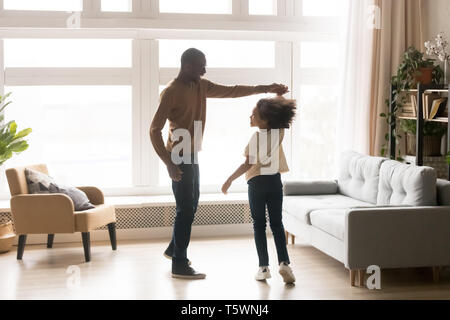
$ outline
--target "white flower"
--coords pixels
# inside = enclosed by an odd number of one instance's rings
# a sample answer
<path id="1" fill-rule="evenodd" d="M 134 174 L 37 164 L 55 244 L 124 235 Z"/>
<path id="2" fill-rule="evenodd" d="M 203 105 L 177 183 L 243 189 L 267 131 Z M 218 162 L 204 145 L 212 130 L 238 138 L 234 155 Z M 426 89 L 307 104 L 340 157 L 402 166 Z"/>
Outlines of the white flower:
<path id="1" fill-rule="evenodd" d="M 448 46 L 448 42 L 443 32 L 442 32 L 437 35 L 435 39 L 436 43 L 434 43 L 430 41 L 425 42 L 424 45 L 427 50 L 426 51 L 427 55 L 439 57 L 439 60 L 444 61 L 449 60 L 449 55 L 446 51 L 446 47 Z"/>

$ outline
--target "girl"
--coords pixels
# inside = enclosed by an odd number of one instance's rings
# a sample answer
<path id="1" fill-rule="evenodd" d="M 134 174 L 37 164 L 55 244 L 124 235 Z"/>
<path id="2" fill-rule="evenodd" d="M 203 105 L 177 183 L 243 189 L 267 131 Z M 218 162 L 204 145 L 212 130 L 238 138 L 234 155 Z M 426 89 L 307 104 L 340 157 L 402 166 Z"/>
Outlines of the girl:
<path id="1" fill-rule="evenodd" d="M 280 96 L 273 99 L 263 99 L 258 102 L 250 117 L 250 127 L 258 127 L 259 131 L 254 134 L 246 148 L 244 154 L 246 160 L 227 180 L 222 187 L 222 192 L 226 194 L 233 181 L 245 173 L 248 186 L 249 201 L 253 222 L 255 242 L 259 259 L 259 269 L 255 278 L 260 281 L 270 278 L 269 261 L 267 249 L 266 226 L 266 205 L 268 210 L 270 225 L 274 238 L 278 257 L 279 271 L 285 283 L 292 283 L 296 281 L 291 269 L 286 245 L 285 231 L 282 222 L 282 206 L 283 194 L 280 174 L 289 171 L 282 146 L 285 128 L 289 128 L 295 115 L 296 105 L 295 100 L 286 100 Z"/>

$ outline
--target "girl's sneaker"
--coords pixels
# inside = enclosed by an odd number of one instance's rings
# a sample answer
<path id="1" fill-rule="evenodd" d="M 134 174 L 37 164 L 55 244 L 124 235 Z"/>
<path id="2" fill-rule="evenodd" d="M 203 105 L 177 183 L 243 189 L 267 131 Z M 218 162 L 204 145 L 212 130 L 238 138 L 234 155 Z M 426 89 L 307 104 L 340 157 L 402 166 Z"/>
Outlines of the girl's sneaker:
<path id="1" fill-rule="evenodd" d="M 281 264 L 280 262 L 279 272 L 281 276 L 282 276 L 285 283 L 288 284 L 294 283 L 296 280 L 296 279 L 292 271 L 292 270 L 287 263 L 283 262 Z"/>
<path id="2" fill-rule="evenodd" d="M 271 278 L 271 276 L 270 272 L 269 267 L 259 267 L 259 269 L 255 277 L 255 279 L 259 281 L 263 281 L 267 279 Z"/>

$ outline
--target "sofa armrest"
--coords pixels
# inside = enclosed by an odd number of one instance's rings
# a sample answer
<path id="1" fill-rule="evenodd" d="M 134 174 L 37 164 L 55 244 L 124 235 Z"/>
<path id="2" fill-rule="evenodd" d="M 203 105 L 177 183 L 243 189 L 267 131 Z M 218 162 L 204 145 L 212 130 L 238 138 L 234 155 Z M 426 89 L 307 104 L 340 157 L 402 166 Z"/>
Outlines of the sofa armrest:
<path id="1" fill-rule="evenodd" d="M 104 204 L 104 197 L 103 193 L 99 188 L 91 186 L 84 186 L 80 187 L 76 187 L 79 189 L 85 193 L 86 193 L 87 196 L 90 202 L 94 205 L 99 205 Z"/>
<path id="2" fill-rule="evenodd" d="M 289 196 L 290 195 L 313 195 L 336 194 L 338 191 L 338 185 L 337 181 L 287 181 L 283 183 L 284 187 L 284 194 Z"/>
<path id="3" fill-rule="evenodd" d="M 11 198 L 11 210 L 14 222 L 15 229 L 17 234 L 43 234 L 66 233 L 73 233 L 75 229 L 74 222 L 74 206 L 72 200 L 66 194 L 36 194 L 16 195 Z"/>
<path id="4" fill-rule="evenodd" d="M 376 265 L 382 268 L 403 268 L 410 267 L 443 266 L 450 265 L 450 207 L 393 207 L 385 208 L 349 209 L 346 216 L 345 227 L 344 252 L 344 265 L 350 269 L 364 269 L 371 265 Z"/>

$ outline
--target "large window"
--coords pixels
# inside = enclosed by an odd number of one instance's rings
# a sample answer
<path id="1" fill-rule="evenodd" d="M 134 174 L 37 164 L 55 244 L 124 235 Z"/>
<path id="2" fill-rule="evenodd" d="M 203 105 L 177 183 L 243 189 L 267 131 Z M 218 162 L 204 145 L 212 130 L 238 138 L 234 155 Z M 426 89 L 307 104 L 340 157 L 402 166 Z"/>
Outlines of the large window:
<path id="1" fill-rule="evenodd" d="M 343 4 L 346 0 L 302 0 L 303 5 L 302 10 L 303 15 L 308 16 L 337 16 L 341 15 L 344 7 Z"/>
<path id="2" fill-rule="evenodd" d="M 207 0 L 160 0 L 159 4 L 160 12 L 173 13 L 188 13 L 211 14 L 231 14 L 232 10 L 232 0 L 213 0 L 215 1 Z"/>
<path id="3" fill-rule="evenodd" d="M 132 64 L 132 49 L 131 40 L 121 39 L 6 39 L 4 43 L 5 86 L 2 91 L 12 93 L 11 98 L 12 103 L 5 111 L 5 121 L 15 120 L 21 128 L 30 127 L 33 131 L 28 138 L 30 148 L 10 161 L 9 165 L 25 165 L 35 163 L 47 163 L 52 174 L 62 183 L 70 185 L 94 185 L 106 188 L 129 187 L 133 185 L 133 164 L 132 81 L 130 77 Z"/>
<path id="4" fill-rule="evenodd" d="M 132 10 L 132 0 L 101 0 L 101 9 L 102 11 L 117 12 L 131 12 Z"/>
<path id="5" fill-rule="evenodd" d="M 277 13 L 277 1 L 275 0 L 249 0 L 249 14 L 254 15 L 276 15 Z"/>
<path id="6" fill-rule="evenodd" d="M 16 67 L 97 67 L 131 67 L 131 41 L 119 39 L 10 39 L 5 42 L 5 67 L 9 68 Z"/>
<path id="7" fill-rule="evenodd" d="M 275 68 L 275 43 L 268 41 L 242 41 L 220 40 L 160 40 L 160 67 L 171 68 L 178 68 L 180 65 L 180 59 L 181 55 L 186 49 L 194 47 L 205 53 L 207 61 L 207 68 Z"/>
<path id="8" fill-rule="evenodd" d="M 33 131 L 28 138 L 30 148 L 14 159 L 16 165 L 25 165 L 33 163 L 45 163 L 49 165 L 50 171 L 56 175 L 61 183 L 72 185 L 95 185 L 103 187 L 112 187 L 131 186 L 131 88 L 127 86 L 17 86 L 4 88 L 8 92 L 12 92 L 11 100 L 14 102 L 6 109 L 5 116 L 6 121 L 15 120 L 22 128 L 31 127 Z"/>
<path id="9" fill-rule="evenodd" d="M 6 167 L 42 162 L 47 163 L 52 174 L 62 182 L 71 185 L 90 184 L 102 187 L 106 195 L 170 193 L 170 181 L 165 167 L 154 152 L 149 136 L 149 126 L 158 106 L 159 93 L 179 72 L 181 53 L 192 46 L 202 50 L 207 57 L 206 78 L 217 83 L 227 85 L 251 85 L 283 83 L 290 87 L 292 97 L 298 100 L 298 115 L 293 127 L 287 133 L 283 143 L 292 178 L 328 178 L 333 175 L 335 138 L 338 71 L 340 66 L 337 17 L 341 11 L 340 0 L 250 0 L 244 2 L 232 0 L 91 0 L 4 0 L 1 12 L 4 26 L 10 28 L 2 31 L 0 71 L 0 92 L 12 92 L 12 105 L 5 111 L 5 121 L 15 119 L 20 128 L 32 127 L 33 131 L 29 138 L 30 148 L 6 163 Z M 272 95 L 261 94 L 235 99 L 208 99 L 207 119 L 200 161 L 202 192 L 219 192 L 224 179 L 243 161 L 242 153 L 254 129 L 249 126 L 249 115 L 258 100 Z M 67 19 L 73 15 L 71 11 L 82 11 L 81 29 L 67 30 Z M 245 181 L 243 177 L 232 186 L 232 191 L 245 191 Z M 0 197 L 6 197 L 6 180 L 0 180 Z M 168 127 L 167 123 L 162 133 L 166 143 Z M 22 13 L 16 10 L 34 11 Z"/>
<path id="10" fill-rule="evenodd" d="M 3 0 L 4 9 L 9 10 L 28 10 L 51 11 L 82 11 L 82 0 Z"/>

